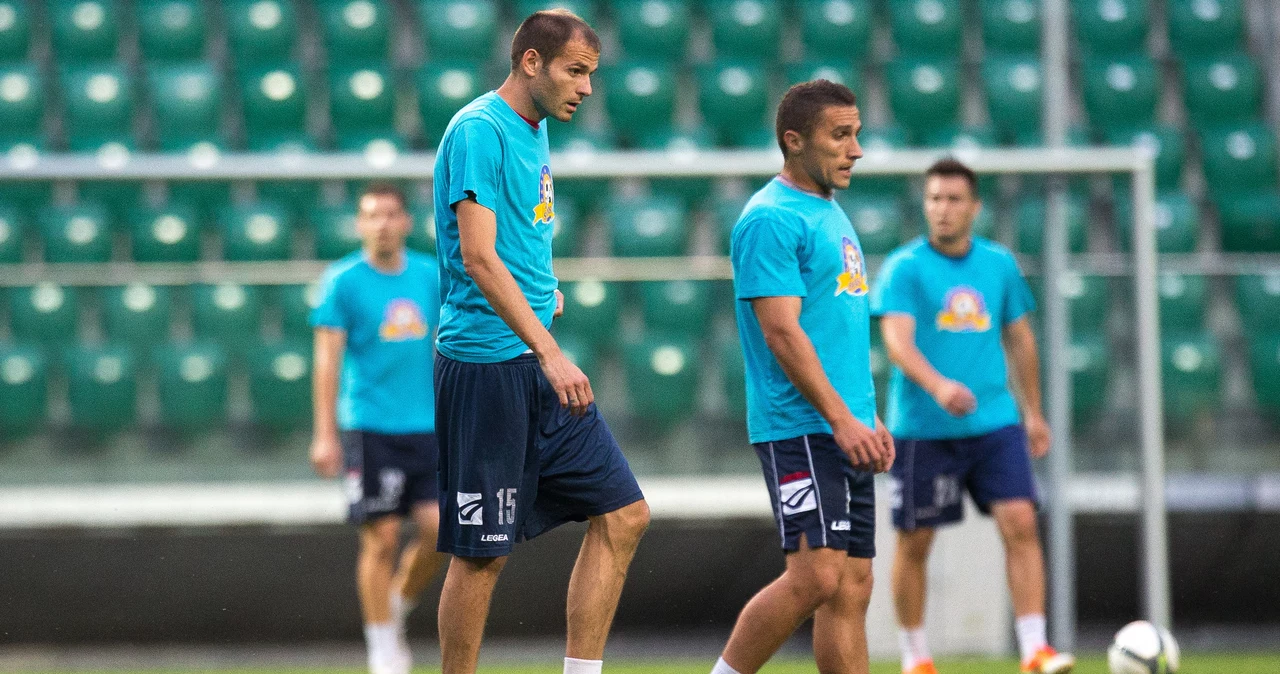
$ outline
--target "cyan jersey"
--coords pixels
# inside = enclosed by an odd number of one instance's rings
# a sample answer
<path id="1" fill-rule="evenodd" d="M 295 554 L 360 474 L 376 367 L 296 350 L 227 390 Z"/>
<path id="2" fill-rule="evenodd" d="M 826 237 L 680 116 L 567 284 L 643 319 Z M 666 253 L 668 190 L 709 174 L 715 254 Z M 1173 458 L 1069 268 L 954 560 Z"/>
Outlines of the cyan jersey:
<path id="1" fill-rule="evenodd" d="M 1019 411 L 1007 384 L 1006 362 L 1001 340 L 1003 327 L 1034 309 L 1034 300 L 1011 252 L 999 244 L 976 236 L 969 253 L 956 259 L 935 250 L 924 237 L 894 250 L 881 269 L 871 297 L 874 315 L 905 314 L 915 319 L 915 343 L 923 355 L 943 376 L 961 382 L 971 390 L 977 401 L 976 411 L 958 419 L 942 409 L 932 397 L 894 366 L 891 374 L 886 425 L 896 437 L 916 439 L 962 438 L 976 436 L 1019 422 Z"/>
<path id="2" fill-rule="evenodd" d="M 550 326 L 556 303 L 554 293 L 558 283 L 552 271 L 551 246 L 555 219 L 553 186 L 545 121 L 534 126 L 513 110 L 496 92 L 489 92 L 472 101 L 453 117 L 440 144 L 434 170 L 434 205 L 437 239 L 437 254 L 441 269 L 442 310 L 437 340 L 438 351 L 451 359 L 469 362 L 496 362 L 511 359 L 526 351 L 528 347 L 499 317 L 464 268 L 455 205 L 468 197 L 496 214 L 496 250 L 544 326 Z"/>
<path id="3" fill-rule="evenodd" d="M 812 433 L 832 433 L 828 423 L 791 383 L 766 343 L 750 299 L 763 297 L 790 296 L 803 298 L 799 324 L 811 340 L 827 377 L 858 420 L 874 429 L 876 410 L 870 363 L 869 305 L 866 266 L 858 238 L 845 212 L 834 201 L 793 188 L 779 177 L 769 182 L 749 200 L 732 232 L 731 249 L 736 299 L 735 310 L 745 360 L 749 435 L 751 443 L 778 441 Z"/>
<path id="4" fill-rule="evenodd" d="M 406 250 L 404 268 L 398 273 L 387 273 L 374 268 L 361 252 L 353 253 L 329 266 L 322 280 L 322 299 L 312 315 L 312 326 L 339 329 L 346 333 L 346 348 L 342 365 L 337 417 L 340 429 L 394 434 L 435 432 L 432 333 L 439 317 L 439 272 L 435 259 Z"/>

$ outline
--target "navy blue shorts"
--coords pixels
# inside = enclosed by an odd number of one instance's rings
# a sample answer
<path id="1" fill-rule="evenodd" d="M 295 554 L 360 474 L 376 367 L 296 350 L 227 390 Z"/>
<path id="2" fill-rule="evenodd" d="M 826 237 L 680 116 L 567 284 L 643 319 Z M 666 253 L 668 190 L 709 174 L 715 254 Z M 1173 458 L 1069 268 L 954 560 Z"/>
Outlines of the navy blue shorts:
<path id="1" fill-rule="evenodd" d="M 802 533 L 810 547 L 822 547 L 846 550 L 850 557 L 871 558 L 875 557 L 875 498 L 873 474 L 855 469 L 849 459 L 830 434 L 812 434 L 786 440 L 754 444 L 755 449 L 760 459 L 784 550 L 797 551 Z"/>
<path id="2" fill-rule="evenodd" d="M 573 417 L 561 403 L 532 353 L 497 363 L 461 362 L 436 354 L 435 375 L 437 432 L 440 443 L 441 514 L 438 551 L 466 557 L 495 557 L 508 555 L 515 543 L 532 538 L 564 523 L 609 513 L 644 499 L 637 482 L 611 431 L 593 403 L 584 416 Z"/>
<path id="3" fill-rule="evenodd" d="M 435 435 L 430 433 L 386 434 L 355 430 L 340 432 L 346 479 L 345 487 L 349 505 L 348 521 L 355 524 L 363 524 L 384 516 L 392 515 L 407 516 L 414 505 L 438 500 L 438 479 L 437 475 L 438 449 Z"/>
<path id="4" fill-rule="evenodd" d="M 891 471 L 893 482 L 893 525 L 900 530 L 912 530 L 922 527 L 929 528 L 961 521 L 963 517 L 963 491 L 967 490 L 980 511 L 989 515 L 992 503 L 1004 500 L 1029 500 L 1035 503 L 1038 499 L 1025 431 L 1021 425 L 1010 425 L 980 436 L 954 439 L 913 440 L 895 438 L 896 459 Z"/>

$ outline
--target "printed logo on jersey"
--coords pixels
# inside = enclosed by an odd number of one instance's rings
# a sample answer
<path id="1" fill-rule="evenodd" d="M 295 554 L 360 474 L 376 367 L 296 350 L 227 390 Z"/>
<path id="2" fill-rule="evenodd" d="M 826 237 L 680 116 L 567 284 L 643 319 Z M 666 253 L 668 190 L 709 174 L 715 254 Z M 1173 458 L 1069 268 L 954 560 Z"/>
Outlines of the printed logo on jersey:
<path id="1" fill-rule="evenodd" d="M 939 330 L 953 332 L 985 332 L 991 327 L 991 318 L 983 296 L 978 290 L 969 286 L 956 286 L 948 291 L 944 298 L 942 310 L 937 314 L 936 325 Z"/>
<path id="2" fill-rule="evenodd" d="M 779 481 L 779 498 L 782 512 L 784 516 L 815 510 L 817 505 L 814 483 L 810 473 L 805 471 L 784 475 Z"/>
<path id="3" fill-rule="evenodd" d="M 427 333 L 427 324 L 419 307 L 413 300 L 398 298 L 389 302 L 385 310 L 383 320 L 379 330 L 380 339 L 385 342 L 396 342 L 423 339 Z"/>
<path id="4" fill-rule="evenodd" d="M 835 292 L 835 296 L 845 293 L 851 296 L 862 296 L 868 292 L 864 262 L 860 249 L 850 237 L 842 237 L 841 248 L 843 267 L 843 271 L 837 278 L 837 288 Z"/>
<path id="5" fill-rule="evenodd" d="M 554 207 L 554 191 L 551 173 L 549 165 L 543 165 L 540 173 L 539 184 L 539 202 L 534 208 L 534 216 L 533 225 L 544 224 L 551 224 L 555 218 Z"/>
<path id="6" fill-rule="evenodd" d="M 460 525 L 474 525 L 478 526 L 483 524 L 483 514 L 482 495 L 479 493 L 467 493 L 459 492 L 456 494 L 458 509 L 458 520 Z"/>

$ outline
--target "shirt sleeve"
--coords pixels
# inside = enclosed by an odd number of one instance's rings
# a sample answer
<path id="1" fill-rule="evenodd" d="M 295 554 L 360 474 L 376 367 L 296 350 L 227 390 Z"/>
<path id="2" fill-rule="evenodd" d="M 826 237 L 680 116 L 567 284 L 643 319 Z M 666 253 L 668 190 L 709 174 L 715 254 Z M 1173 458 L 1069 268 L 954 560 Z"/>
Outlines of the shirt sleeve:
<path id="1" fill-rule="evenodd" d="M 912 281 L 911 267 L 905 263 L 906 256 L 890 256 L 882 266 L 873 284 L 870 296 L 871 314 L 878 317 L 890 314 L 906 314 L 918 318 L 920 307 L 915 286 Z"/>
<path id="2" fill-rule="evenodd" d="M 734 273 L 735 293 L 738 300 L 745 300 L 760 297 L 806 297 L 807 288 L 801 273 L 801 260 L 804 253 L 804 238 L 801 228 L 792 220 L 767 211 L 758 211 L 748 215 L 734 230 L 731 243 L 731 259 Z"/>
<path id="3" fill-rule="evenodd" d="M 1002 324 L 1007 325 L 1016 321 L 1035 309 L 1035 301 L 1029 286 L 1015 260 L 1010 256 L 1008 266 L 1008 286 L 1007 299 L 1003 308 Z"/>
<path id="4" fill-rule="evenodd" d="M 311 314 L 311 323 L 313 327 L 320 327 L 331 328 L 349 332 L 349 318 L 342 304 L 340 293 L 339 275 L 330 271 L 322 278 L 320 286 L 320 301 Z"/>
<path id="5" fill-rule="evenodd" d="M 469 197 L 491 211 L 496 212 L 502 153 L 502 147 L 496 128 L 485 119 L 473 118 L 460 122 L 453 131 L 453 137 L 448 147 L 449 191 L 448 198 L 450 207 Z"/>

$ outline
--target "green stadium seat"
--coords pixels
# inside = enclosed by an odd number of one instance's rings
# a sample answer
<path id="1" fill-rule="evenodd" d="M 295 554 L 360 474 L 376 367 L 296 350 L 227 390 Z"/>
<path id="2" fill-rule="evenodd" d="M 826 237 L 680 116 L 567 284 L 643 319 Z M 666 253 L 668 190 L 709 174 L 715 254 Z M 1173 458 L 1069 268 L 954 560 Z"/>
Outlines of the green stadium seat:
<path id="1" fill-rule="evenodd" d="M 896 121 L 918 136 L 924 135 L 938 128 L 951 126 L 958 122 L 961 101 L 960 72 L 956 62 L 944 60 L 933 61 L 912 59 L 902 59 L 889 64 L 886 69 L 891 107 Z"/>
<path id="2" fill-rule="evenodd" d="M 312 311 L 319 305 L 322 290 L 318 281 L 308 284 L 301 284 L 278 286 L 276 292 L 281 315 L 282 334 L 289 339 L 305 339 L 310 337 L 313 331 L 310 321 Z"/>
<path id="3" fill-rule="evenodd" d="M 84 62 L 113 59 L 116 55 L 120 26 L 120 10 L 115 0 L 55 0 L 50 3 L 48 19 L 51 23 L 53 49 L 60 62 Z"/>
<path id="4" fill-rule="evenodd" d="M 1068 349 L 1068 366 L 1071 373 L 1072 389 L 1072 409 L 1074 418 L 1078 422 L 1093 418 L 1106 407 L 1109 380 L 1109 374 L 1112 368 L 1108 346 L 1105 337 L 1098 333 L 1073 334 Z"/>
<path id="5" fill-rule="evenodd" d="M 181 431 L 202 430 L 219 424 L 225 421 L 228 383 L 226 352 L 215 343 L 200 342 L 188 344 L 178 343 L 168 345 L 159 351 L 157 385 L 161 422 L 167 427 Z"/>
<path id="6" fill-rule="evenodd" d="M 5 204 L 0 204 L 0 264 L 10 264 L 22 262 L 24 255 L 24 234 L 27 228 L 26 220 L 21 212 L 12 206 Z"/>
<path id="7" fill-rule="evenodd" d="M 202 284 L 192 287 L 192 326 L 198 339 L 215 341 L 232 350 L 238 350 L 257 339 L 261 332 L 262 292 L 261 287 L 229 283 L 216 285 Z"/>
<path id="8" fill-rule="evenodd" d="M 221 212 L 219 222 L 223 245 L 223 259 L 230 261 L 256 261 L 289 259 L 292 242 L 292 223 L 287 209 L 279 203 L 260 201 L 255 203 L 226 206 Z"/>
<path id="9" fill-rule="evenodd" d="M 874 24 L 873 8 L 870 0 L 803 0 L 799 3 L 801 35 L 807 58 L 844 59 L 862 60 L 867 56 L 872 40 L 872 28 Z"/>
<path id="10" fill-rule="evenodd" d="M 199 0 L 139 0 L 135 6 L 139 43 L 143 57 L 148 60 L 175 60 L 198 59 L 202 57 L 207 37 L 206 33 L 208 22 L 204 4 Z"/>
<path id="11" fill-rule="evenodd" d="M 837 199 L 846 212 L 857 232 L 864 254 L 871 255 L 886 255 L 903 242 L 904 225 L 903 212 L 899 200 L 890 196 L 864 196 L 854 190 L 847 190 L 837 194 Z"/>
<path id="12" fill-rule="evenodd" d="M 769 59 L 777 57 L 781 37 L 782 9 L 778 0 L 709 0 L 706 8 L 711 25 L 712 39 L 717 55 L 722 58 L 754 58 Z"/>
<path id="13" fill-rule="evenodd" d="M 1280 414 L 1280 333 L 1267 333 L 1265 334 L 1250 335 L 1249 344 L 1251 377 L 1257 402 L 1274 418 Z M 0 356 L 0 367 L 4 364 Z"/>
<path id="14" fill-rule="evenodd" d="M 434 210 L 434 204 L 428 199 L 410 205 L 409 211 L 412 221 L 410 233 L 406 238 L 406 245 L 411 249 L 434 256 L 436 249 L 436 236 Z M 559 219 L 563 211 L 568 214 L 565 221 L 574 220 L 568 224 L 569 233 L 573 232 L 576 225 L 577 211 L 571 200 L 557 198 L 555 203 L 557 216 L 556 230 L 553 236 L 553 256 L 568 255 L 567 253 L 556 253 L 557 245 L 564 246 L 565 242 L 560 237 L 562 226 Z"/>
<path id="15" fill-rule="evenodd" d="M 104 289 L 102 299 L 104 329 L 108 338 L 114 342 L 132 344 L 140 347 L 140 354 L 147 354 L 146 347 L 165 341 L 169 334 L 173 293 L 171 287 L 135 283 L 124 286 L 115 286 Z"/>
<path id="16" fill-rule="evenodd" d="M 1197 415 L 1218 409 L 1220 405 L 1221 351 L 1217 342 L 1210 333 L 1191 333 L 1167 336 L 1162 340 L 1163 386 L 1165 414 L 1171 425 L 1178 425 L 1192 420 Z"/>
<path id="17" fill-rule="evenodd" d="M 1077 333 L 1103 333 L 1109 313 L 1109 286 L 1106 277 L 1067 272 L 1060 280 L 1057 286 L 1059 292 L 1067 300 L 1071 317 L 1071 329 Z M 1028 277 L 1028 284 L 1039 308 L 1038 315 L 1042 317 L 1044 302 L 1042 277 Z"/>
<path id="18" fill-rule="evenodd" d="M 822 79 L 845 85 L 856 93 L 863 91 L 861 71 L 857 64 L 847 60 L 832 59 L 828 60 L 808 60 L 788 65 L 786 69 L 786 83 L 788 87 L 805 82 Z"/>
<path id="19" fill-rule="evenodd" d="M 667 65 L 636 62 L 629 62 L 610 67 L 606 73 L 605 104 L 612 126 L 624 137 L 633 141 L 647 132 L 670 127 L 675 110 L 677 80 L 675 72 Z"/>
<path id="20" fill-rule="evenodd" d="M 972 224 L 972 232 L 973 236 L 985 238 L 989 240 L 995 240 L 999 239 L 997 212 L 1003 212 L 998 196 L 980 195 L 983 201 L 982 205 Z"/>
<path id="21" fill-rule="evenodd" d="M 1155 153 L 1157 188 L 1164 190 L 1174 190 L 1180 186 L 1185 158 L 1185 151 L 1182 133 L 1178 128 L 1167 125 L 1158 125 L 1149 127 L 1114 129 L 1105 132 L 1104 139 L 1108 145 L 1121 146 L 1133 146 L 1145 148 Z M 1127 178 L 1115 181 L 1117 196 L 1130 190 Z"/>
<path id="22" fill-rule="evenodd" d="M 113 431 L 132 425 L 136 417 L 137 389 L 137 369 L 133 352 L 129 347 L 121 345 L 95 346 L 80 345 L 67 353 L 68 394 L 71 422 L 76 427 L 101 431 Z"/>
<path id="23" fill-rule="evenodd" d="M 149 89 L 155 117 L 155 131 L 160 144 L 167 147 L 183 146 L 192 141 L 217 136 L 221 112 L 221 81 L 210 62 L 192 62 L 180 64 L 150 67 L 148 74 Z"/>
<path id="24" fill-rule="evenodd" d="M 78 292 L 75 287 L 61 286 L 47 281 L 33 286 L 25 286 L 11 289 L 8 294 L 10 331 L 15 338 L 21 341 L 48 343 L 63 343 L 75 340 L 78 324 Z"/>
<path id="25" fill-rule="evenodd" d="M 699 380 L 699 354 L 693 343 L 687 340 L 668 336 L 649 336 L 634 344 L 628 344 L 624 350 L 624 368 L 632 412 L 645 424 L 659 428 L 669 428 L 690 417 L 697 407 L 697 392 Z"/>
<path id="26" fill-rule="evenodd" d="M 428 0 L 419 5 L 421 23 L 432 61 L 444 61 L 463 59 L 478 62 L 488 59 L 492 54 L 497 40 L 500 17 L 498 3 L 493 0 Z"/>
<path id="27" fill-rule="evenodd" d="M 317 259 L 335 260 L 360 249 L 362 241 L 356 227 L 356 207 L 354 203 L 322 208 L 314 212 L 312 219 L 314 227 Z"/>
<path id="28" fill-rule="evenodd" d="M 672 163 L 676 164 L 693 162 L 695 152 L 714 148 L 716 139 L 713 131 L 704 125 L 690 128 L 670 127 L 652 129 L 638 137 L 638 147 L 644 150 L 665 151 Z M 676 195 L 688 206 L 704 200 L 712 194 L 715 180 L 711 178 L 668 178 L 654 177 L 649 179 L 649 183 L 655 193 Z"/>
<path id="29" fill-rule="evenodd" d="M 677 199 L 668 195 L 657 195 L 647 198 L 616 198 L 607 208 L 607 219 L 611 229 L 613 255 L 626 257 L 647 256 L 680 256 L 685 254 L 690 233 L 689 214 Z"/>
<path id="30" fill-rule="evenodd" d="M 686 0 L 619 0 L 611 4 L 619 39 L 626 54 L 632 58 L 683 60 L 690 31 L 691 19 L 691 3 Z"/>
<path id="31" fill-rule="evenodd" d="M 729 255 L 731 251 L 731 240 L 732 232 L 743 211 L 749 195 L 720 196 L 714 197 L 709 207 L 715 221 L 718 235 L 718 250 L 721 255 Z M 849 190 L 844 193 L 853 191 Z"/>
<path id="32" fill-rule="evenodd" d="M 1187 61 L 1184 68 L 1183 87 L 1184 99 L 1190 120 L 1195 125 L 1200 127 L 1253 120 L 1260 116 L 1262 104 L 1262 75 L 1258 66 L 1251 57 L 1243 52 Z"/>
<path id="33" fill-rule="evenodd" d="M 579 166 L 589 166 L 593 164 L 598 153 L 617 149 L 616 138 L 606 130 L 590 130 L 580 127 L 569 126 L 561 130 L 553 130 L 549 138 L 550 149 L 553 154 L 559 153 L 568 164 Z M 610 192 L 608 178 L 558 178 L 554 179 L 554 193 L 556 198 L 565 197 L 575 202 L 584 212 L 594 209 Z"/>
<path id="34" fill-rule="evenodd" d="M 1157 249 L 1159 253 L 1194 253 L 1197 244 L 1200 227 L 1198 210 L 1187 195 L 1180 193 L 1164 193 L 1157 197 L 1156 209 Z M 1117 223 L 1119 227 L 1117 242 L 1121 251 L 1128 253 L 1131 249 L 1132 227 L 1132 202 L 1127 194 L 1118 194 L 1115 202 Z"/>
<path id="35" fill-rule="evenodd" d="M 864 127 L 858 136 L 865 158 L 889 155 L 896 149 L 906 148 L 907 144 L 907 132 L 899 126 L 879 127 Z M 875 195 L 901 197 L 907 194 L 907 182 L 906 178 L 890 177 L 863 177 L 855 168 L 848 192 L 864 195 Z"/>
<path id="36" fill-rule="evenodd" d="M 1179 55 L 1206 54 L 1237 50 L 1241 46 L 1244 30 L 1244 10 L 1242 0 L 1169 0 L 1167 12 L 1169 36 L 1174 52 Z"/>
<path id="37" fill-rule="evenodd" d="M 307 426 L 311 420 L 311 345 L 305 341 L 299 340 L 260 345 L 252 350 L 248 360 L 250 402 L 254 421 L 262 426 L 279 431 L 291 430 Z"/>
<path id="38" fill-rule="evenodd" d="M 1016 229 L 1017 249 L 1020 253 L 1039 256 L 1042 252 L 1047 209 L 1046 199 L 1038 197 L 1024 197 L 1017 206 L 1015 225 Z M 1067 203 L 1068 246 L 1071 253 L 1083 253 L 1087 247 L 1088 225 L 1088 202 L 1076 195 L 1068 194 Z"/>
<path id="39" fill-rule="evenodd" d="M 1235 278 L 1235 300 L 1247 332 L 1256 334 L 1261 333 L 1280 333 L 1280 271 L 1271 271 L 1263 274 L 1242 275 Z"/>
<path id="40" fill-rule="evenodd" d="M 468 63 L 447 63 L 431 62 L 418 71 L 416 79 L 417 99 L 427 145 L 433 148 L 437 146 L 449 122 L 456 112 L 482 92 L 483 82 L 482 74 L 476 66 Z"/>
<path id="41" fill-rule="evenodd" d="M 129 212 L 142 199 L 143 181 L 124 179 L 86 179 L 76 184 L 79 201 L 101 203 L 114 221 L 120 221 L 127 217 Z M 124 165 L 138 149 L 131 137 L 119 137 L 71 139 L 71 151 L 86 155 L 92 155 L 99 165 L 104 167 Z"/>
<path id="42" fill-rule="evenodd" d="M 27 63 L 0 66 L 0 133 L 9 138 L 31 137 L 40 135 L 45 111 L 44 81 L 35 65 Z"/>
<path id="43" fill-rule="evenodd" d="M 1210 195 L 1220 201 L 1226 196 L 1276 189 L 1277 180 L 1277 151 L 1275 134 L 1260 122 L 1206 130 L 1201 133 L 1200 140 L 1205 176 Z"/>
<path id="44" fill-rule="evenodd" d="M 1035 0 L 980 0 L 980 8 L 983 40 L 986 48 L 997 52 L 1035 56 L 1040 52 L 1041 22 L 1039 3 Z"/>
<path id="45" fill-rule="evenodd" d="M 580 253 L 583 227 L 576 203 L 572 199 L 564 198 L 555 198 L 555 217 L 553 225 L 552 250 L 553 258 L 568 257 L 575 257 Z M 434 218 L 432 214 L 432 233 L 434 237 Z M 430 241 L 434 251 L 434 238 Z"/>
<path id="46" fill-rule="evenodd" d="M 393 18 L 391 5 L 384 0 L 322 0 L 317 7 L 324 34 L 326 50 L 331 63 L 386 59 L 388 55 Z"/>
<path id="47" fill-rule="evenodd" d="M 278 138 L 302 133 L 305 128 L 307 106 L 306 101 L 306 84 L 296 63 L 273 66 L 260 66 L 251 69 L 242 76 L 240 84 L 240 94 L 244 109 L 244 121 L 251 148 L 257 149 L 277 142 Z"/>
<path id="48" fill-rule="evenodd" d="M 200 226 L 214 221 L 217 212 L 226 204 L 232 201 L 232 181 L 222 180 L 190 179 L 191 180 L 176 179 L 168 181 L 168 205 L 181 210 L 191 210 L 187 215 L 193 216 L 192 223 Z M 191 142 L 172 146 L 170 153 L 184 154 L 192 166 L 205 166 L 217 161 L 225 151 L 222 141 L 217 139 L 198 139 Z"/>
<path id="49" fill-rule="evenodd" d="M 0 62 L 22 61 L 27 57 L 31 43 L 32 23 L 30 11 L 26 0 L 6 0 L 0 3 Z"/>
<path id="50" fill-rule="evenodd" d="M 964 18 L 959 0 L 894 0 L 888 3 L 890 25 L 895 42 L 901 54 L 912 56 L 933 56 L 954 58 L 958 56 L 963 42 Z"/>
<path id="51" fill-rule="evenodd" d="M 717 352 L 720 371 L 722 391 L 726 402 L 726 410 L 730 418 L 740 421 L 745 420 L 747 411 L 746 406 L 745 365 L 742 349 L 737 337 L 717 340 Z"/>
<path id="52" fill-rule="evenodd" d="M 1086 62 L 1082 70 L 1082 86 L 1085 109 L 1094 128 L 1103 132 L 1113 129 L 1153 125 L 1155 118 L 1156 108 L 1160 95 L 1160 79 L 1154 61 L 1147 55 L 1133 55 L 1121 57 L 1097 58 Z"/>
<path id="53" fill-rule="evenodd" d="M 235 63 L 242 65 L 255 63 L 284 61 L 291 57 L 299 32 L 297 14 L 292 0 L 229 0 L 223 3 L 229 47 Z"/>
<path id="54" fill-rule="evenodd" d="M 591 25 L 594 25 L 595 14 L 593 2 L 589 0 L 520 0 L 516 6 L 516 20 L 520 21 L 536 11 L 554 9 L 567 9 Z"/>
<path id="55" fill-rule="evenodd" d="M 48 391 L 48 366 L 41 349 L 28 345 L 18 345 L 10 343 L 0 343 L 0 436 L 13 437 L 35 430 L 45 422 Z"/>
<path id="56" fill-rule="evenodd" d="M 1072 2 L 1077 37 L 1084 50 L 1094 54 L 1117 54 L 1138 52 L 1143 49 L 1150 20 L 1147 0 L 1099 0 Z"/>
<path id="57" fill-rule="evenodd" d="M 88 262 L 108 262 L 111 258 L 113 241 L 109 215 L 106 209 L 98 204 L 85 203 L 73 206 L 52 206 L 42 210 L 39 216 L 44 247 L 44 261 L 53 263 Z"/>
<path id="58" fill-rule="evenodd" d="M 749 134 L 764 126 L 764 119 L 768 109 L 768 85 L 766 71 L 757 64 L 718 62 L 701 70 L 699 74 L 699 104 L 704 120 L 719 133 L 723 142 L 736 145 Z"/>
<path id="59" fill-rule="evenodd" d="M 621 286 L 616 283 L 586 279 L 562 284 L 561 291 L 565 298 L 565 314 L 554 320 L 554 327 L 558 340 L 560 335 L 570 335 L 596 348 L 608 344 L 613 340 L 618 329 L 623 303 Z"/>
<path id="60" fill-rule="evenodd" d="M 43 206 L 53 201 L 53 181 L 1 181 L 0 186 L 0 200 L 17 208 L 29 210 Z M 37 161 L 46 149 L 44 140 L 37 136 L 28 136 L 17 138 L 5 138 L 0 134 L 0 155 L 15 165 L 29 165 Z"/>
<path id="61" fill-rule="evenodd" d="M 358 67 L 333 69 L 330 73 L 330 109 L 335 135 L 340 138 L 345 135 L 364 132 L 383 133 L 394 133 L 395 111 L 395 83 L 388 68 L 381 66 Z M 357 4 L 364 0 L 356 0 L 352 4 Z"/>
<path id="62" fill-rule="evenodd" d="M 134 105 L 133 80 L 122 65 L 112 63 L 70 67 L 64 71 L 62 97 L 64 109 L 64 122 L 69 143 L 74 151 L 99 146 L 103 140 L 128 136 L 131 130 Z"/>
<path id="63" fill-rule="evenodd" d="M 640 292 L 640 307 L 646 330 L 655 333 L 680 335 L 695 338 L 703 337 L 710 328 L 708 317 L 713 313 L 712 291 L 711 283 L 706 281 L 671 280 L 641 282 L 639 286 Z"/>
<path id="64" fill-rule="evenodd" d="M 571 334 L 562 335 L 557 332 L 556 337 L 557 343 L 562 353 L 585 374 L 595 387 L 599 371 L 599 359 L 596 347 Z"/>
<path id="65" fill-rule="evenodd" d="M 1280 252 L 1280 194 L 1273 192 L 1246 194 L 1223 199 L 1218 204 L 1223 250 L 1227 252 Z"/>
<path id="66" fill-rule="evenodd" d="M 1180 273 L 1169 271 L 1162 271 L 1158 278 L 1157 289 L 1159 298 L 1160 321 L 1162 329 L 1169 333 L 1180 332 L 1196 332 L 1204 329 L 1208 298 L 1208 283 L 1204 276 Z"/>
<path id="67" fill-rule="evenodd" d="M 1042 115 L 1043 70 L 1040 61 L 1033 55 L 1023 57 L 989 58 L 984 61 L 981 71 L 986 91 L 991 120 L 1006 139 L 1011 140 L 1019 134 L 1039 132 Z M 1025 2 L 1028 0 L 1010 0 L 1014 2 Z"/>

